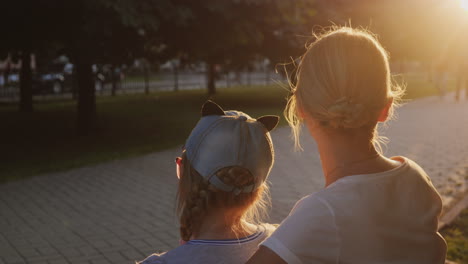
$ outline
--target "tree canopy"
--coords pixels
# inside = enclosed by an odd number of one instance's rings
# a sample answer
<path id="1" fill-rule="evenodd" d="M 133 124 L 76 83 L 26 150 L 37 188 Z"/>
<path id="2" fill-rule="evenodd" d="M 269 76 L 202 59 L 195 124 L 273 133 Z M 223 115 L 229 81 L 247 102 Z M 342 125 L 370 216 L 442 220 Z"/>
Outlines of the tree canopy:
<path id="1" fill-rule="evenodd" d="M 229 65 L 233 67 L 244 67 L 257 58 L 269 58 L 273 63 L 286 62 L 291 57 L 298 57 L 304 50 L 304 43 L 308 40 L 315 25 L 347 24 L 366 27 L 378 34 L 384 45 L 394 58 L 431 61 L 436 56 L 449 58 L 452 50 L 463 50 L 466 28 L 460 26 L 460 15 L 454 15 L 453 5 L 441 0 L 383 0 L 379 1 L 365 0 L 291 0 L 206 0 L 202 1 L 184 0 L 83 0 L 71 1 L 49 0 L 19 0 L 2 3 L 3 13 L 0 19 L 5 37 L 0 44 L 0 54 L 13 53 L 22 54 L 24 60 L 33 52 L 41 62 L 59 54 L 67 54 L 76 66 L 78 88 L 78 127 L 86 131 L 92 128 L 96 115 L 93 78 L 91 64 L 124 64 L 143 57 L 153 62 L 161 62 L 174 58 L 183 58 L 187 61 L 204 62 L 208 65 L 208 90 L 210 94 L 215 93 L 215 65 Z M 31 85 L 30 81 L 21 85 L 22 105 L 32 104 L 32 96 L 27 87 Z M 25 71 L 22 82 L 32 75 Z"/>
<path id="2" fill-rule="evenodd" d="M 275 61 L 281 58 L 287 58 L 290 51 L 298 46 L 296 35 L 302 33 L 310 17 L 314 15 L 315 10 L 311 1 L 299 0 L 292 1 L 270 0 L 210 0 L 199 2 L 187 0 L 173 0 L 172 5 L 172 10 L 167 10 L 169 14 L 174 14 L 170 18 L 163 20 L 160 30 L 168 51 L 176 56 L 182 54 L 186 55 L 190 60 L 206 62 L 209 66 L 209 92 L 214 94 L 213 68 L 215 64 L 245 65 L 259 56 L 267 57 Z"/>

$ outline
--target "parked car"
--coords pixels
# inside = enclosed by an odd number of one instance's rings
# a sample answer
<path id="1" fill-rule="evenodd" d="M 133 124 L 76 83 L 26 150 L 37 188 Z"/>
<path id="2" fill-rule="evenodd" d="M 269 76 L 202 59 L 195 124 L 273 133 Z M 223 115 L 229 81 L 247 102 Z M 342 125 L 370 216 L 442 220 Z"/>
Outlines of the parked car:
<path id="1" fill-rule="evenodd" d="M 74 66 L 66 60 L 61 59 L 57 59 L 37 72 L 33 75 L 33 94 L 58 94 L 66 92 L 72 91 L 73 87 L 73 70 Z"/>
<path id="2" fill-rule="evenodd" d="M 64 88 L 65 77 L 63 73 L 47 73 L 43 74 L 38 74 L 33 77 L 33 94 L 46 94 L 50 93 L 55 94 L 63 93 L 65 89 Z"/>
<path id="3" fill-rule="evenodd" d="M 8 83 L 19 83 L 20 77 L 18 73 L 11 73 L 13 74 L 9 74 L 8 77 Z"/>

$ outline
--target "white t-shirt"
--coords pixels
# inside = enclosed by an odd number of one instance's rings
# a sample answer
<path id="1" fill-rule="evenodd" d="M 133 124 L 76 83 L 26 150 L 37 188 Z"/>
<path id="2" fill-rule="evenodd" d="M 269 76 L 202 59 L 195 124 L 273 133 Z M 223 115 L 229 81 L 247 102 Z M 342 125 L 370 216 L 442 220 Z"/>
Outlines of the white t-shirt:
<path id="1" fill-rule="evenodd" d="M 268 247 L 289 264 L 310 263 L 351 263 L 420 264 L 445 263 L 446 242 L 437 231 L 438 217 L 441 212 L 442 202 L 429 177 L 415 162 L 403 157 L 396 157 L 392 159 L 402 162 L 400 166 L 391 170 L 375 174 L 355 175 L 342 178 L 325 188 L 300 200 L 280 226 L 262 245 Z"/>
<path id="2" fill-rule="evenodd" d="M 243 264 L 258 250 L 259 244 L 267 238 L 275 229 L 274 225 L 266 224 L 258 225 L 257 231 L 253 234 L 243 238 L 235 239 L 213 240 L 191 240 L 184 244 L 170 251 L 159 255 L 155 254 L 138 263 L 141 264 L 184 264 L 188 263 L 195 264 L 208 264 L 212 263 L 233 264 Z"/>

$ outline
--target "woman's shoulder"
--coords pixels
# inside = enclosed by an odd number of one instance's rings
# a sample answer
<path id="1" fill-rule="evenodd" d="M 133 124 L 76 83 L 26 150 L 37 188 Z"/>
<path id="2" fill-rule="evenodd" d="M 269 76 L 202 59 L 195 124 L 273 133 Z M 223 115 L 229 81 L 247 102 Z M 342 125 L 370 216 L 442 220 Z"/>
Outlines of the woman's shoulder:
<path id="1" fill-rule="evenodd" d="M 260 231 L 264 233 L 265 238 L 269 237 L 277 228 L 279 225 L 280 224 L 275 224 L 263 223 L 259 225 L 258 226 L 260 230 Z"/>
<path id="2" fill-rule="evenodd" d="M 429 183 L 427 184 L 432 185 L 432 182 L 430 177 L 422 167 L 417 163 L 409 158 L 401 156 L 397 156 L 399 157 L 392 157 L 392 159 L 397 160 L 399 160 L 403 164 L 402 166 L 407 170 L 402 170 L 403 174 L 406 174 L 413 175 L 413 178 L 419 179 L 418 181 L 425 183 L 424 184 Z"/>
<path id="3" fill-rule="evenodd" d="M 314 193 L 306 196 L 297 201 L 290 213 L 290 217 L 292 214 L 297 215 L 303 215 L 301 216 L 310 215 L 332 215 L 333 213 L 330 206 L 328 202 L 328 192 L 330 191 L 325 188 Z"/>

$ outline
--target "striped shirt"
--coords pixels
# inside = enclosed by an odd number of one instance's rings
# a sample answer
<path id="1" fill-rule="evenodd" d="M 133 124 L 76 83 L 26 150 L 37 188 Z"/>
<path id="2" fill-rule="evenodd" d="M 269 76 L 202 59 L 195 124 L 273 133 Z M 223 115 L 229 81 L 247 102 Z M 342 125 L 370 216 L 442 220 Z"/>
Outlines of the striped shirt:
<path id="1" fill-rule="evenodd" d="M 251 235 L 238 239 L 208 240 L 190 240 L 187 243 L 160 255 L 154 254 L 139 263 L 140 264 L 167 264 L 190 263 L 194 264 L 203 263 L 209 264 L 212 263 L 241 264 L 245 263 L 255 252 L 258 248 L 259 244 L 269 236 L 275 229 L 274 225 L 265 224 L 257 226 L 257 231 Z"/>

